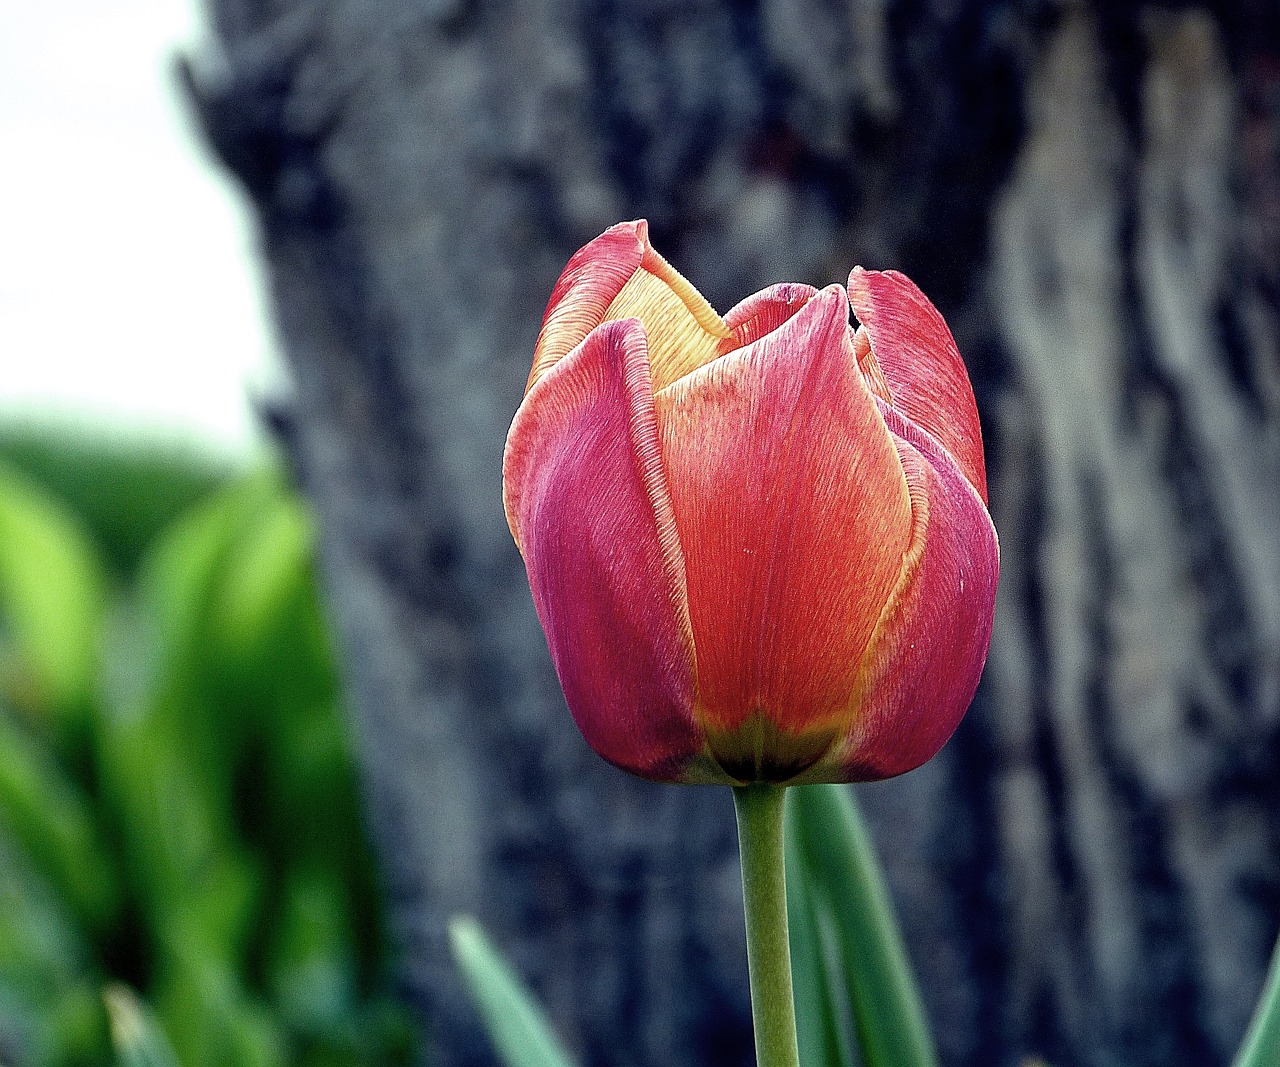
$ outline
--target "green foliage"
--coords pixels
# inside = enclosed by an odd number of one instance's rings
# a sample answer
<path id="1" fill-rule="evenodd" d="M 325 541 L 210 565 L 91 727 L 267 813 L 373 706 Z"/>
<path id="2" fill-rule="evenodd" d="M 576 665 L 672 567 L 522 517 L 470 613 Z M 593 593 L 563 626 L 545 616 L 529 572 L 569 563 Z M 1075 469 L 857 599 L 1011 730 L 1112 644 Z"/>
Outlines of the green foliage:
<path id="1" fill-rule="evenodd" d="M 457 916 L 451 921 L 449 931 L 453 954 L 487 1030 L 505 1067 L 571 1067 L 572 1063 L 537 1003 L 515 973 L 498 953 L 475 921 L 467 916 Z"/>
<path id="2" fill-rule="evenodd" d="M 1273 952 L 1269 969 L 1262 993 L 1233 1067 L 1271 1067 L 1280 1062 L 1280 941 Z"/>
<path id="3" fill-rule="evenodd" d="M 793 844 L 787 856 L 787 879 L 795 888 L 798 915 L 789 919 L 794 946 L 800 944 L 807 1001 L 797 1000 L 802 1061 L 806 1067 L 838 1067 L 849 1062 L 855 1046 L 865 1067 L 936 1067 L 937 1059 L 924 1010 L 874 848 L 848 786 L 801 786 L 791 790 L 787 832 Z M 846 1004 L 851 1012 L 852 1034 L 844 1010 Z"/>
<path id="4" fill-rule="evenodd" d="M 110 1018 L 111 1041 L 120 1067 L 177 1067 L 177 1060 L 172 1048 L 151 1012 L 128 987 L 117 984 L 108 987 L 103 996 Z"/>
<path id="5" fill-rule="evenodd" d="M 58 421 L 9 418 L 0 425 L 0 464 L 21 472 L 76 515 L 95 540 L 110 571 L 121 576 L 130 573 L 149 544 L 181 514 L 232 478 L 235 472 L 229 460 L 213 458 L 185 443 L 153 438 L 140 439 L 123 431 L 74 420 Z"/>
<path id="6" fill-rule="evenodd" d="M 789 815 L 786 846 L 787 907 L 799 1052 L 802 1067 L 852 1067 L 857 1060 L 849 1009 L 849 990 L 844 978 L 838 937 L 830 905 L 814 884 L 794 827 L 794 817 Z"/>
<path id="7" fill-rule="evenodd" d="M 98 553 L 73 516 L 20 474 L 0 464 L 0 642 L 0 685 L 16 706 L 64 756 L 85 740 L 99 635 L 106 601 L 106 580 Z"/>
<path id="8" fill-rule="evenodd" d="M 272 471 L 241 474 L 219 483 L 203 467 L 184 474 L 169 461 L 149 469 L 147 455 L 102 457 L 80 444 L 60 455 L 47 441 L 42 466 L 28 461 L 25 474 L 0 465 L 0 1063 L 55 1067 L 119 1063 L 131 1067 L 352 1067 L 411 1062 L 414 1033 L 404 1007 L 392 996 L 375 879 L 360 821 L 352 757 L 314 572 L 313 533 L 307 510 Z M 86 493 L 110 466 L 129 488 L 115 513 L 105 502 L 110 492 Z M 178 514 L 153 497 L 174 487 L 187 506 Z M 136 531 L 124 529 L 133 503 L 145 497 Z M 110 553 L 101 549 L 104 529 L 116 540 Z M 51 471 L 52 489 L 32 476 Z"/>

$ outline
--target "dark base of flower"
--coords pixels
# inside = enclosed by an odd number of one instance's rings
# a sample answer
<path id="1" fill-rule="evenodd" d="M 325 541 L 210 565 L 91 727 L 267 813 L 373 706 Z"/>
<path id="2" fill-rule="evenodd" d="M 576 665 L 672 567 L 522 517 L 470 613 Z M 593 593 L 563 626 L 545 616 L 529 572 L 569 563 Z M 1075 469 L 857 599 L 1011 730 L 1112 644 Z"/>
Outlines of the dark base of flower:
<path id="1" fill-rule="evenodd" d="M 756 712 L 738 728 L 722 732 L 706 728 L 706 738 L 710 754 L 728 776 L 740 783 L 760 782 L 775 784 L 786 784 L 817 763 L 829 750 L 836 737 L 835 730 L 821 730 L 793 733 L 780 728 L 761 712 Z"/>

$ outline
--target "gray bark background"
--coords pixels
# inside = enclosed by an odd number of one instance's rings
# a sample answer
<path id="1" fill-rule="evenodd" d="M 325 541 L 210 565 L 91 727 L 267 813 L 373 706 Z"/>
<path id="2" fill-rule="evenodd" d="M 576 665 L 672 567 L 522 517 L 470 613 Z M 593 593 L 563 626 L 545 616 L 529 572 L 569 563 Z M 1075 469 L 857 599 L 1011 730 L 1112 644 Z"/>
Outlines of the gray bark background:
<path id="1" fill-rule="evenodd" d="M 195 57 L 186 77 L 210 143 L 252 198 L 283 344 L 297 376 L 297 401 L 275 416 L 322 521 L 327 576 L 359 713 L 369 792 L 411 991 L 424 1010 L 439 1063 L 492 1062 L 446 953 L 443 923 L 459 909 L 477 914 L 546 1004 L 585 1064 L 748 1064 L 750 1037 L 732 806 L 727 790 L 659 787 L 628 779 L 589 753 L 565 712 L 500 505 L 500 450 L 527 373 L 543 303 L 568 254 L 614 221 L 647 215 L 656 245 L 721 309 L 774 280 L 843 281 L 852 263 L 905 269 L 943 310 L 969 363 L 983 415 L 1003 569 L 995 638 L 980 698 L 942 757 L 904 779 L 863 788 L 947 1067 L 1011 1066 L 1036 1053 L 1058 1066 L 1225 1064 L 1244 1030 L 1280 920 L 1280 19 L 1274 3 L 1168 4 L 897 0 L 619 3 L 606 0 L 208 0 L 222 55 Z"/>

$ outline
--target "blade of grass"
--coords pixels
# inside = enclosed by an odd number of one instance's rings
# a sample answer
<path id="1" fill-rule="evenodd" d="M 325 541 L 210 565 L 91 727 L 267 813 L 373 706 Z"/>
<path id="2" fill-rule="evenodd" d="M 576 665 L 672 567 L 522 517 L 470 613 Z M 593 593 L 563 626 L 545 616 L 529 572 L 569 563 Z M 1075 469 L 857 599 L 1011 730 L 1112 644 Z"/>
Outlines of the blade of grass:
<path id="1" fill-rule="evenodd" d="M 474 919 L 457 915 L 449 924 L 449 935 L 454 956 L 502 1062 L 508 1067 L 572 1067 L 572 1062 L 533 997 L 514 972 L 498 953 Z"/>

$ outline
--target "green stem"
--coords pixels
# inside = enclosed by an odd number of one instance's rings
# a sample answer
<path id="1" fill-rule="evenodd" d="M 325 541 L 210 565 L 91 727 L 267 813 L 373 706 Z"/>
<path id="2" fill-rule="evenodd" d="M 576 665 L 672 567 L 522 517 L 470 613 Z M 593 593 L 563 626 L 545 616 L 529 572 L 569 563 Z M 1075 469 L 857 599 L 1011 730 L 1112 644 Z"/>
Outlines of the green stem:
<path id="1" fill-rule="evenodd" d="M 755 1041 L 758 1067 L 799 1067 L 788 933 L 784 856 L 784 829 L 785 786 L 751 784 L 734 789 L 742 870 L 750 984 Z"/>

